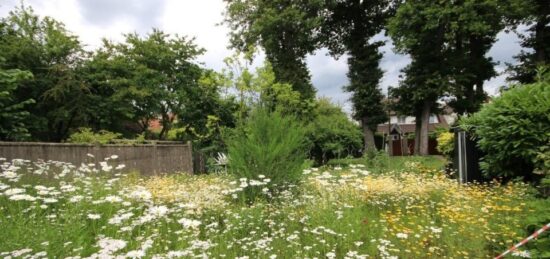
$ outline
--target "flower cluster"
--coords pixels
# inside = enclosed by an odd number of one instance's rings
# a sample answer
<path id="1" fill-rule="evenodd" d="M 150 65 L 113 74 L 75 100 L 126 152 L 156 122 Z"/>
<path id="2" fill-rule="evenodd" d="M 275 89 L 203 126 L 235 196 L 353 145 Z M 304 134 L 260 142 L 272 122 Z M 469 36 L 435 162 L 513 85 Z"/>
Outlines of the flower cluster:
<path id="1" fill-rule="evenodd" d="M 407 163 L 407 171 L 373 174 L 362 165 L 333 168 L 326 167 L 303 170 L 304 179 L 302 185 L 273 188 L 271 180 L 262 175 L 252 179 L 247 178 L 233 179 L 226 175 L 204 175 L 196 176 L 181 174 L 145 177 L 130 173 L 122 173 L 123 166 L 115 164 L 116 156 L 111 156 L 98 162 L 76 166 L 66 163 L 51 161 L 2 160 L 0 175 L 0 227 L 4 230 L 0 236 L 0 256 L 32 258 L 56 257 L 75 258 L 333 258 L 479 258 L 492 257 L 523 237 L 522 219 L 533 212 L 527 202 L 533 198 L 524 184 L 480 184 L 460 185 L 436 171 L 424 169 L 418 162 Z M 247 192 L 258 192 L 269 199 L 259 199 L 253 203 L 244 204 L 233 199 Z M 527 257 L 531 254 L 525 249 L 514 256 Z M 275 190 L 279 192 L 276 197 L 272 195 Z"/>

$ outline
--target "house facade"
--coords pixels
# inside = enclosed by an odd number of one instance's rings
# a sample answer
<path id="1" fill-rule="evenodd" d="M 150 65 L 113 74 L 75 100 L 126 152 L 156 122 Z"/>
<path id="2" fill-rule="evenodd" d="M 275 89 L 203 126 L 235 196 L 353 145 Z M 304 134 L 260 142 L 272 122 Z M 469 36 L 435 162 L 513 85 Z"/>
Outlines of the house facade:
<path id="1" fill-rule="evenodd" d="M 416 128 L 416 119 L 412 116 L 404 116 L 393 113 L 390 113 L 390 118 L 388 122 L 377 126 L 377 133 L 383 135 L 385 141 L 384 148 L 390 155 L 399 156 L 414 155 L 414 139 Z M 448 129 L 456 120 L 456 115 L 446 109 L 444 114 L 434 114 L 430 115 L 429 124 L 428 129 L 429 133 L 435 132 L 437 128 L 444 128 Z M 428 144 L 429 150 L 429 154 L 438 154 L 436 147 L 437 143 L 435 139 L 430 138 Z"/>

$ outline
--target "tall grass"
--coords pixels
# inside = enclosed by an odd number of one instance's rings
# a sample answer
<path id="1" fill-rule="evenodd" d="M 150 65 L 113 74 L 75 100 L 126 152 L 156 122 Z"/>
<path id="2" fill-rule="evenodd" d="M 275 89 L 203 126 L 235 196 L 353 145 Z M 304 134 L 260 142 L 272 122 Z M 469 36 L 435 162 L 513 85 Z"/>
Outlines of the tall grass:
<path id="1" fill-rule="evenodd" d="M 350 165 L 356 164 L 364 165 L 369 171 L 377 174 L 392 171 L 400 172 L 408 170 L 408 164 L 415 163 L 419 164 L 428 169 L 440 170 L 444 169 L 446 162 L 445 158 L 441 156 L 389 156 L 381 152 L 376 152 L 374 156 L 367 156 L 360 158 L 338 159 L 330 160 L 326 165 L 331 166 L 347 167 Z"/>
<path id="2" fill-rule="evenodd" d="M 77 167 L 67 164 L 18 162 L 6 161 L 0 167 L 0 257 L 55 258 L 256 258 L 492 258 L 541 226 L 537 222 L 546 222 L 550 200 L 535 199 L 525 184 L 495 185 L 460 185 L 443 174 L 410 160 L 402 173 L 369 173 L 364 165 L 349 165 L 345 168 L 304 169 L 302 184 L 280 193 L 277 203 L 258 200 L 249 206 L 231 202 L 231 195 L 256 186 L 239 187 L 243 183 L 221 175 L 177 175 L 147 178 L 123 174 L 114 167 L 106 172 L 83 165 Z M 533 257 L 545 257 L 548 246 L 548 235 L 543 235 L 521 250 L 528 249 Z"/>

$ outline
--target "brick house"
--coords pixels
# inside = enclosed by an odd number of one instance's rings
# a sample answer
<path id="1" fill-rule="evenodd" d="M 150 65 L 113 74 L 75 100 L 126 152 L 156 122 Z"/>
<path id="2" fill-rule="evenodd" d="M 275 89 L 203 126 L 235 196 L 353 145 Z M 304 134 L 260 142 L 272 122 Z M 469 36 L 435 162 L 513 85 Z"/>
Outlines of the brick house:
<path id="1" fill-rule="evenodd" d="M 393 112 L 390 112 L 390 118 L 388 122 L 377 126 L 377 133 L 378 133 L 384 136 L 385 143 L 384 148 L 390 155 L 397 156 L 410 155 L 414 154 L 414 139 L 416 126 L 415 123 L 415 117 L 398 115 Z M 428 129 L 430 133 L 435 131 L 438 128 L 447 128 L 455 122 L 457 117 L 450 108 L 445 108 L 442 114 L 431 114 Z M 437 143 L 435 139 L 429 139 L 429 154 L 438 154 L 436 149 Z"/>

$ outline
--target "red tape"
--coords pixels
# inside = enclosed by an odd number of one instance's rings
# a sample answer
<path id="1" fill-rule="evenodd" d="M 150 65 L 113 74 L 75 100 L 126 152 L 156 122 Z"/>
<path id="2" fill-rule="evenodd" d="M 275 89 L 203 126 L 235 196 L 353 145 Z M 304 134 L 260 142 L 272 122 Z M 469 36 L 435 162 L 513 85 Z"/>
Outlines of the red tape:
<path id="1" fill-rule="evenodd" d="M 523 245 L 529 241 L 537 237 L 542 233 L 547 230 L 550 229 L 550 223 L 547 224 L 540 229 L 535 232 L 531 235 L 504 252 L 495 258 L 496 259 L 500 259 L 519 248 L 519 247 Z"/>

